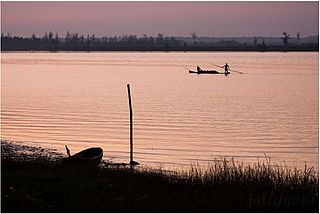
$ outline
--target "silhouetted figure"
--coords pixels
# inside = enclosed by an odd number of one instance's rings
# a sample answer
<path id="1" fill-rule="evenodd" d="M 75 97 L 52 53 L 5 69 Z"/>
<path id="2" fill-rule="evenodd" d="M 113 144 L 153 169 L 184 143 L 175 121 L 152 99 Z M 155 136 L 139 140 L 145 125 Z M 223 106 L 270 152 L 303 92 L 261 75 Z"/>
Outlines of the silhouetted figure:
<path id="1" fill-rule="evenodd" d="M 221 67 L 225 69 L 225 74 L 229 74 L 229 68 L 230 68 L 228 64 L 227 63 L 223 66 Z"/>
<path id="2" fill-rule="evenodd" d="M 200 72 L 201 70 L 201 69 L 198 65 L 197 67 L 197 71 Z"/>

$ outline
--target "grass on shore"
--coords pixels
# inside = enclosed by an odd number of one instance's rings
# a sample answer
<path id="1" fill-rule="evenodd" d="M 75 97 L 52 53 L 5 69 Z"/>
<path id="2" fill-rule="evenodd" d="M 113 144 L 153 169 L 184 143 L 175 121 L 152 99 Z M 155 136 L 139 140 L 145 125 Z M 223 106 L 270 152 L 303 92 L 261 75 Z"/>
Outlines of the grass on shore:
<path id="1" fill-rule="evenodd" d="M 56 162 L 41 160 L 22 161 L 2 156 L 1 211 L 6 212 L 319 212 L 319 182 L 318 173 L 312 168 L 306 167 L 302 170 L 294 169 L 278 166 L 272 166 L 268 161 L 250 165 L 236 163 L 232 160 L 217 161 L 205 166 L 192 166 L 189 171 L 172 172 L 148 169 L 132 170 L 128 168 L 99 168 L 95 169 L 73 168 L 68 168 Z"/>

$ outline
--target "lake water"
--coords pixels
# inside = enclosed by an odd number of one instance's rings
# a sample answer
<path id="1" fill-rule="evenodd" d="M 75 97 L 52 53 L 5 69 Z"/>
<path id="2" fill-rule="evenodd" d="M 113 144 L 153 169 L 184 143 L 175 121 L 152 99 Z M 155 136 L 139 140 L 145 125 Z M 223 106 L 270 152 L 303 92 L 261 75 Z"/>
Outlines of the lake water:
<path id="1" fill-rule="evenodd" d="M 233 157 L 237 160 L 252 163 L 270 156 L 272 161 L 300 167 L 306 163 L 318 169 L 319 123 L 319 96 L 318 92 L 319 72 L 318 52 L 283 53 L 235 52 L 171 52 L 167 53 L 147 52 L 107 52 L 85 53 L 2 53 L 1 116 L 1 138 L 21 142 L 25 144 L 53 148 L 65 154 L 64 145 L 68 145 L 72 154 L 93 145 L 104 148 L 104 160 L 116 162 L 129 162 L 129 119 L 128 98 L 126 84 L 130 82 L 134 115 L 134 159 L 144 165 L 167 168 L 189 166 L 193 163 L 203 164 L 221 157 Z M 215 69 L 210 63 L 222 65 L 227 62 L 233 68 L 246 74 L 232 73 L 228 76 L 220 75 L 205 75 L 189 74 L 185 68 L 195 69 L 197 65 L 204 69 Z"/>

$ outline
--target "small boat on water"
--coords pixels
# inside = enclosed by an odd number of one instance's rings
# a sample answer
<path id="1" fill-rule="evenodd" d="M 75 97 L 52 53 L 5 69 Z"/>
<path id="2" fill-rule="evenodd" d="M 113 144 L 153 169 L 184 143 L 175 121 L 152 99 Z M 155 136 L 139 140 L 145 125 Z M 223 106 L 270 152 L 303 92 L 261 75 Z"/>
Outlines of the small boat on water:
<path id="1" fill-rule="evenodd" d="M 69 164 L 82 166 L 87 167 L 96 167 L 101 161 L 103 155 L 103 151 L 102 148 L 98 147 L 94 147 L 83 150 L 73 155 L 70 155 L 70 151 L 66 145 L 67 154 L 68 152 L 69 157 L 62 159 L 63 163 Z"/>
<path id="2" fill-rule="evenodd" d="M 230 72 L 226 73 L 222 72 L 219 72 L 215 70 L 207 70 L 195 71 L 189 70 L 189 73 L 204 74 L 222 74 L 226 75 L 230 74 Z"/>

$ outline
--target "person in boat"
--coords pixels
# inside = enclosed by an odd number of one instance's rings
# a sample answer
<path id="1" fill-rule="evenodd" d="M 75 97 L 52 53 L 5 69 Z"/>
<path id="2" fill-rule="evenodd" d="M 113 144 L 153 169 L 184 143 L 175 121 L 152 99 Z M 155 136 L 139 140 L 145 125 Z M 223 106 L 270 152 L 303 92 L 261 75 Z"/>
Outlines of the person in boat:
<path id="1" fill-rule="evenodd" d="M 197 65 L 197 71 L 199 72 L 203 70 L 198 66 Z"/>
<path id="2" fill-rule="evenodd" d="M 223 66 L 221 67 L 225 69 L 225 74 L 228 74 L 229 73 L 229 69 L 230 69 L 229 65 L 227 63 Z"/>

